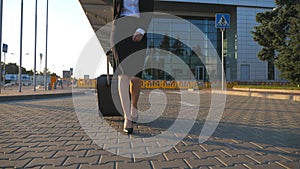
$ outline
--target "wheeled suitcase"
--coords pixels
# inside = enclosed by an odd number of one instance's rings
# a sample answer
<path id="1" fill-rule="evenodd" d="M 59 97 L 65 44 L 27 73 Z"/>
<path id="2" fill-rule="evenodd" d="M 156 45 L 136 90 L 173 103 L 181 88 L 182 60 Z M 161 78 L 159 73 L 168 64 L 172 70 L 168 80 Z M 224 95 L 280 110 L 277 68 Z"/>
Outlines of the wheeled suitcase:
<path id="1" fill-rule="evenodd" d="M 112 85 L 112 83 L 117 83 L 117 80 L 112 80 L 113 75 L 109 75 L 109 64 L 110 60 L 108 59 L 113 59 L 112 56 L 113 58 L 111 51 L 110 51 L 106 53 L 107 57 L 107 73 L 106 75 L 102 75 L 97 78 L 96 89 L 97 90 L 98 104 L 100 116 L 120 116 L 122 115 L 119 110 L 121 109 L 120 103 L 120 99 L 118 93 L 117 85 Z M 111 89 L 113 86 L 113 90 Z"/>

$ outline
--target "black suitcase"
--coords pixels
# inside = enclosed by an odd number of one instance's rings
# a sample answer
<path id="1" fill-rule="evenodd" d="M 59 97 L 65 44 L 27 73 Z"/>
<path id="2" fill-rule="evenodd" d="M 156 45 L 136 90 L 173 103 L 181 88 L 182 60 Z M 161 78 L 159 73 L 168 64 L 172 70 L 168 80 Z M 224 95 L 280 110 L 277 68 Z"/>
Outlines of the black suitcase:
<path id="1" fill-rule="evenodd" d="M 113 59 L 111 51 L 110 51 L 106 53 L 107 57 L 107 75 L 102 75 L 97 78 L 96 89 L 97 87 L 97 92 L 98 104 L 100 116 L 122 116 L 122 114 L 120 100 L 117 89 L 117 84 L 116 85 L 112 85 L 112 83 L 116 84 L 118 80 L 112 80 L 113 75 L 109 75 L 109 64 L 110 60 L 108 59 Z M 112 90 L 112 86 L 113 88 L 113 93 Z"/>

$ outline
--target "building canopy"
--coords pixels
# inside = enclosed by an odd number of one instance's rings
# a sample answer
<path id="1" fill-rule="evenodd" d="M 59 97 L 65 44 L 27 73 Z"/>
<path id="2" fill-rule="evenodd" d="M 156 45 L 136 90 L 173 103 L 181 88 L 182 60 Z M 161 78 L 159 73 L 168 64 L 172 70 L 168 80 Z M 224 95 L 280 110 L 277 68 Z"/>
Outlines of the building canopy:
<path id="1" fill-rule="evenodd" d="M 112 20 L 112 0 L 79 0 L 80 3 L 94 31 L 96 31 L 101 27 Z"/>

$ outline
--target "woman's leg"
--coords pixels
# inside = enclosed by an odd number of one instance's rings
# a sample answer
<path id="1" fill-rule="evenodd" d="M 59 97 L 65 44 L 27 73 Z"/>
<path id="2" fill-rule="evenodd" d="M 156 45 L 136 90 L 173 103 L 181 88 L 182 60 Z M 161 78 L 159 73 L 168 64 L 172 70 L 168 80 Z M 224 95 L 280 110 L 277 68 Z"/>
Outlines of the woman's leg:
<path id="1" fill-rule="evenodd" d="M 138 77 L 134 77 L 131 81 L 130 86 L 131 102 L 131 115 L 135 121 L 138 116 L 138 114 L 137 105 L 140 93 L 141 87 L 141 79 Z"/>
<path id="2" fill-rule="evenodd" d="M 128 76 L 126 75 L 118 75 L 118 90 L 119 92 L 121 105 L 124 113 L 124 129 L 126 129 L 133 128 L 132 123 L 132 121 L 130 113 L 130 105 L 129 90 L 130 80 Z"/>

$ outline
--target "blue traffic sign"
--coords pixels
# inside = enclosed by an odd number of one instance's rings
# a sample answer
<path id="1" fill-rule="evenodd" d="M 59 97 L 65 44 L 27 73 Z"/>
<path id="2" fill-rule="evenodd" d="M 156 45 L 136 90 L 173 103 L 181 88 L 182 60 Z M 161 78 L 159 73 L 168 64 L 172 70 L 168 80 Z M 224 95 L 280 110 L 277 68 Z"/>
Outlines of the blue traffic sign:
<path id="1" fill-rule="evenodd" d="M 215 16 L 215 27 L 218 28 L 230 28 L 230 14 L 217 13 Z"/>

